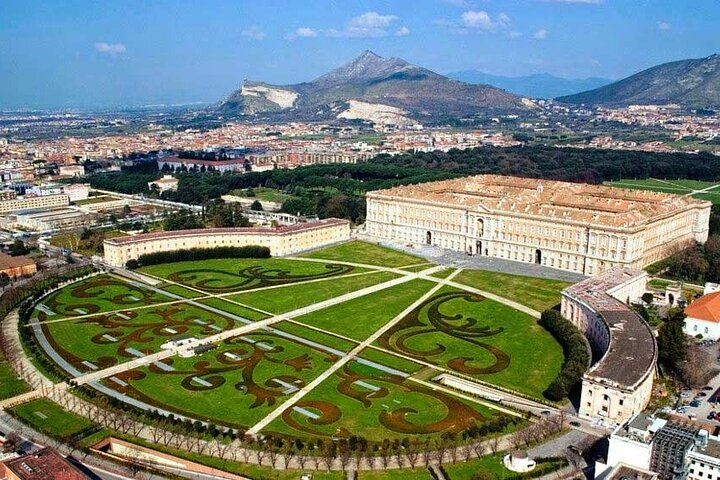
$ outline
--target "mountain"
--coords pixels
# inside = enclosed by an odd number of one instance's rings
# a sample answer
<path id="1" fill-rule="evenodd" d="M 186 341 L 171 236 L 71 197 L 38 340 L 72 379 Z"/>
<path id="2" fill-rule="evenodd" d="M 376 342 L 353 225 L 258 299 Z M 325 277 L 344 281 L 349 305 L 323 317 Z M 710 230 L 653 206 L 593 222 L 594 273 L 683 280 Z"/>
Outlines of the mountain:
<path id="1" fill-rule="evenodd" d="M 715 54 L 705 58 L 682 60 L 658 65 L 606 86 L 573 95 L 558 97 L 559 101 L 578 104 L 598 104 L 614 106 L 623 106 L 631 104 L 665 104 L 674 103 L 689 107 L 713 107 L 720 106 L 720 55 Z"/>
<path id="2" fill-rule="evenodd" d="M 241 87 L 213 107 L 215 112 L 228 116 L 247 115 L 278 120 L 328 120 L 338 118 L 371 120 L 378 123 L 410 124 L 420 120 L 444 116 L 461 116 L 480 113 L 508 112 L 526 110 L 532 107 L 532 102 L 500 89 L 487 85 L 474 85 L 453 80 L 424 68 L 411 64 L 400 58 L 384 58 L 370 51 L 366 51 L 352 61 L 309 82 L 282 86 L 246 80 Z"/>
<path id="3" fill-rule="evenodd" d="M 489 74 L 475 70 L 468 70 L 449 73 L 448 78 L 473 84 L 486 84 L 495 86 L 516 94 L 536 98 L 552 98 L 597 88 L 608 84 L 613 81 L 605 78 L 593 77 L 582 79 L 569 79 L 558 77 L 545 73 L 513 77 L 501 76 Z"/>

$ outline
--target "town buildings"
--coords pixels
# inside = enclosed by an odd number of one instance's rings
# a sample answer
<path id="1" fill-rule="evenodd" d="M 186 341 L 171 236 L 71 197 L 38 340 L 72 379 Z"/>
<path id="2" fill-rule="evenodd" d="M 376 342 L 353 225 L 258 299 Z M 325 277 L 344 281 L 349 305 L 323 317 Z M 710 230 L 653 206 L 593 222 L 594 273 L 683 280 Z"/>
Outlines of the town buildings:
<path id="1" fill-rule="evenodd" d="M 593 358 L 598 359 L 583 376 L 579 409 L 578 415 L 590 419 L 600 419 L 609 423 L 622 423 L 643 410 L 650 400 L 658 352 L 655 337 L 649 325 L 629 307 L 630 303 L 638 301 L 646 290 L 647 273 L 618 267 L 601 275 L 587 279 L 563 290 L 561 304 L 561 314 L 570 321 L 586 336 L 593 351 Z"/>
<path id="2" fill-rule="evenodd" d="M 12 256 L 4 253 L 0 253 L 0 273 L 4 273 L 11 278 L 17 278 L 34 274 L 37 270 L 36 264 L 34 260 L 28 257 L 22 256 Z"/>
<path id="3" fill-rule="evenodd" d="M 196 248 L 203 249 L 222 247 L 239 247 L 253 245 L 268 247 L 272 256 L 283 256 L 344 241 L 350 239 L 350 225 L 348 221 L 337 219 L 327 219 L 322 221 L 304 223 L 274 228 L 257 227 L 239 228 L 217 228 L 160 232 L 121 237 L 105 240 L 104 244 L 105 262 L 115 267 L 124 267 L 129 259 L 137 259 L 143 254 Z"/>
<path id="4" fill-rule="evenodd" d="M 166 191 L 173 191 L 177 190 L 178 180 L 174 178 L 170 175 L 163 175 L 163 177 L 154 181 L 148 183 L 148 187 L 152 190 L 154 186 L 157 189 L 158 193 L 162 193 Z"/>
<path id="5" fill-rule="evenodd" d="M 62 194 L 53 194 L 51 195 L 32 196 L 28 195 L 8 200 L 0 201 L 0 214 L 4 214 L 15 211 L 20 210 L 44 208 L 61 207 L 69 205 L 69 199 L 68 195 Z"/>
<path id="6" fill-rule="evenodd" d="M 402 186 L 367 193 L 366 232 L 373 236 L 405 243 L 432 245 L 474 255 L 489 256 L 542 265 L 589 275 L 596 275 L 617 266 L 640 268 L 664 258 L 679 249 L 707 239 L 711 202 L 675 195 L 584 184 L 491 175 L 482 175 L 415 185 Z"/>
<path id="7" fill-rule="evenodd" d="M 17 457 L 0 464 L 0 468 L 4 468 L 4 478 L 8 480 L 87 480 L 91 478 L 76 467 L 65 458 L 56 450 L 50 447 L 46 447 L 36 452 Z"/>

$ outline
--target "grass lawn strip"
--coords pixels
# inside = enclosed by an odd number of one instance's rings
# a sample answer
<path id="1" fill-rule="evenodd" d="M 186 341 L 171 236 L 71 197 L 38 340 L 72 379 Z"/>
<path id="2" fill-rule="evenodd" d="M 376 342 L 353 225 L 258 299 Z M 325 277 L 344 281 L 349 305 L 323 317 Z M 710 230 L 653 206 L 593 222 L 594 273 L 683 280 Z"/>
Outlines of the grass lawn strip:
<path id="1" fill-rule="evenodd" d="M 0 400 L 13 397 L 29 391 L 28 385 L 20 378 L 18 376 L 11 367 L 8 362 L 0 359 Z"/>
<path id="2" fill-rule="evenodd" d="M 423 258 L 371 243 L 355 240 L 338 245 L 329 247 L 306 254 L 300 255 L 301 257 L 332 260 L 386 267 L 406 267 L 427 261 Z"/>
<path id="3" fill-rule="evenodd" d="M 351 300 L 295 318 L 297 322 L 322 329 L 329 332 L 336 333 L 360 341 L 368 337 L 400 313 L 434 286 L 434 282 L 417 279 L 375 293 Z"/>
<path id="4" fill-rule="evenodd" d="M 397 278 L 399 276 L 390 272 L 373 271 L 361 273 L 353 276 L 348 275 L 326 280 L 309 285 L 305 282 L 276 288 L 271 291 L 267 289 L 237 294 L 224 298 L 231 300 L 275 314 L 281 314 L 332 298 Z"/>
<path id="5" fill-rule="evenodd" d="M 20 405 L 11 409 L 10 413 L 17 418 L 42 433 L 51 436 L 62 439 L 68 439 L 88 429 L 93 425 L 89 420 L 74 413 L 65 410 L 59 405 L 47 399 L 38 399 Z"/>
<path id="6" fill-rule="evenodd" d="M 542 311 L 560 303 L 561 291 L 572 283 L 563 281 L 480 270 L 464 270 L 455 277 L 455 282 L 489 292 L 502 297 L 507 298 L 538 311 Z"/>

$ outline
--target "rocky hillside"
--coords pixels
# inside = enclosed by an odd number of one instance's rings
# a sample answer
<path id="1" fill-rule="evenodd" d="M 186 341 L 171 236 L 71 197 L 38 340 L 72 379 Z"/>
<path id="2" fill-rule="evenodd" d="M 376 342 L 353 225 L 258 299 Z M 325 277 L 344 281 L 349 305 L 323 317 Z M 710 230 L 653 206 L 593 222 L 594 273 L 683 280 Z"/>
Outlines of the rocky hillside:
<path id="1" fill-rule="evenodd" d="M 338 118 L 371 120 L 380 123 L 408 123 L 441 116 L 456 116 L 525 110 L 532 107 L 532 102 L 500 89 L 487 85 L 473 85 L 453 80 L 398 58 L 383 58 L 372 52 L 366 51 L 354 60 L 310 82 L 283 86 L 277 86 L 259 82 L 246 81 L 242 87 L 213 107 L 216 112 L 231 116 L 248 115 L 278 119 L 326 120 Z"/>
<path id="2" fill-rule="evenodd" d="M 558 97 L 559 101 L 577 104 L 623 106 L 633 104 L 678 104 L 689 107 L 720 107 L 720 55 L 716 54 L 705 58 L 682 60 L 658 65 L 606 86 L 573 95 Z"/>

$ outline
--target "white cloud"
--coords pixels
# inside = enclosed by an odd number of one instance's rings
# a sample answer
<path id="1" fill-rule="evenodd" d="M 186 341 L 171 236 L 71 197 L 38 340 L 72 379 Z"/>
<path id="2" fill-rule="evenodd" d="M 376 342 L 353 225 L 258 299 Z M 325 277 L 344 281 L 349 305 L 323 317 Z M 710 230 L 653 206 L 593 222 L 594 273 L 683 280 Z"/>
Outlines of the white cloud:
<path id="1" fill-rule="evenodd" d="M 511 31 L 507 33 L 507 37 L 513 39 L 518 38 L 523 36 L 523 33 L 518 31 Z"/>
<path id="2" fill-rule="evenodd" d="M 548 38 L 549 33 L 547 30 L 543 29 L 539 29 L 533 34 L 533 38 L 537 40 L 544 40 Z"/>
<path id="3" fill-rule="evenodd" d="M 508 28 L 511 23 L 510 17 L 504 13 L 500 13 L 493 19 L 489 13 L 483 10 L 469 10 L 462 13 L 457 21 L 453 21 L 445 19 L 437 19 L 432 22 L 446 29 L 451 33 L 464 35 L 474 31 L 478 32 L 495 32 L 499 30 Z M 513 38 L 518 36 L 517 31 L 509 35 Z"/>
<path id="4" fill-rule="evenodd" d="M 394 35 L 397 36 L 406 36 L 410 34 L 410 29 L 406 26 L 402 26 L 396 31 Z"/>
<path id="5" fill-rule="evenodd" d="M 658 21 L 657 24 L 657 28 L 660 30 L 670 30 L 672 26 L 669 22 L 663 21 Z"/>
<path id="6" fill-rule="evenodd" d="M 443 2 L 451 5 L 457 7 L 469 8 L 474 4 L 468 0 L 442 0 Z"/>
<path id="7" fill-rule="evenodd" d="M 295 37 L 308 38 L 313 38 L 318 36 L 319 34 L 317 30 L 307 27 L 298 27 L 291 36 Z"/>
<path id="8" fill-rule="evenodd" d="M 255 40 L 263 40 L 266 36 L 265 32 L 259 27 L 254 25 L 241 31 L 241 35 L 248 38 Z"/>
<path id="9" fill-rule="evenodd" d="M 126 46 L 121 43 L 114 43 L 110 44 L 105 42 L 98 42 L 94 44 L 94 46 L 96 51 L 102 53 L 106 53 L 112 55 L 122 54 L 122 53 L 126 52 Z"/>
<path id="10" fill-rule="evenodd" d="M 491 30 L 495 28 L 495 25 L 488 13 L 484 11 L 475 11 L 471 10 L 464 12 L 461 16 L 461 22 L 466 27 L 487 30 Z"/>
<path id="11" fill-rule="evenodd" d="M 373 11 L 369 11 L 350 19 L 342 29 L 332 29 L 322 30 L 305 27 L 297 28 L 288 38 L 325 36 L 329 37 L 344 38 L 375 38 L 389 36 L 392 32 L 391 28 L 399 18 L 395 15 L 383 15 Z M 396 30 L 395 34 L 400 36 L 409 34 L 409 28 L 403 26 Z"/>

